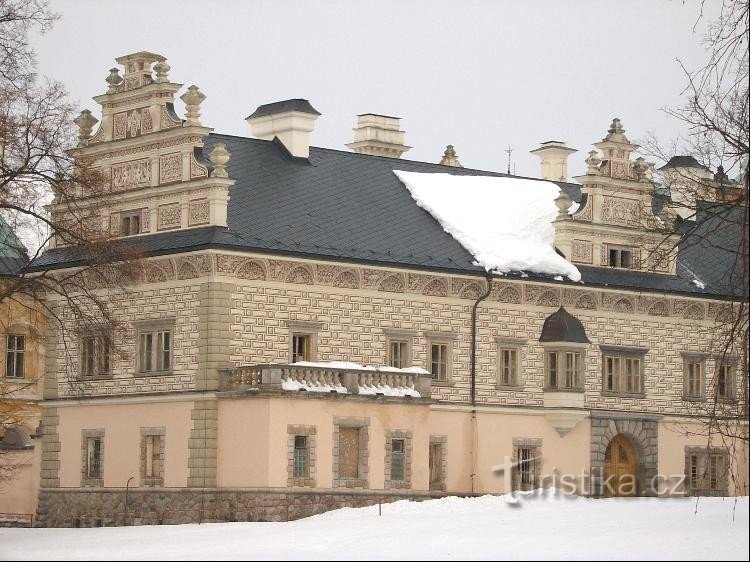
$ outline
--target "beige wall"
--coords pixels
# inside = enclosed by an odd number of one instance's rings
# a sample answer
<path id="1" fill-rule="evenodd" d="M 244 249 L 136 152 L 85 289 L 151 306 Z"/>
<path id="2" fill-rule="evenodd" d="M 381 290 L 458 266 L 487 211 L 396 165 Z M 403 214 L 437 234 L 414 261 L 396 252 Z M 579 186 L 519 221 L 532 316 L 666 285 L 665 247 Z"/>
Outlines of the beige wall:
<path id="1" fill-rule="evenodd" d="M 41 452 L 41 444 L 36 440 L 34 448 L 20 451 L 0 451 L 0 462 L 3 466 L 0 470 L 0 513 L 19 514 L 34 514 L 36 510 L 39 490 L 39 471 Z"/>
<path id="2" fill-rule="evenodd" d="M 135 477 L 130 486 L 140 486 L 140 463 L 141 427 L 165 427 L 164 487 L 186 487 L 188 470 L 188 441 L 192 425 L 191 418 L 193 401 L 177 402 L 161 402 L 141 403 L 91 404 L 63 407 L 58 407 L 60 422 L 58 430 L 61 444 L 60 461 L 60 487 L 79 487 L 81 483 L 82 457 L 82 430 L 103 429 L 105 433 L 104 444 L 103 482 L 105 487 L 124 487 L 131 476 Z"/>
<path id="3" fill-rule="evenodd" d="M 369 418 L 369 489 L 383 489 L 385 477 L 385 433 L 390 430 L 411 431 L 413 436 L 411 490 L 428 490 L 429 409 L 427 405 L 381 404 L 373 401 L 302 398 L 258 398 L 220 400 L 219 405 L 219 443 L 218 448 L 219 486 L 252 487 L 258 486 L 287 487 L 287 453 L 288 425 L 316 426 L 316 482 L 318 488 L 331 488 L 333 475 L 333 445 L 334 417 Z"/>

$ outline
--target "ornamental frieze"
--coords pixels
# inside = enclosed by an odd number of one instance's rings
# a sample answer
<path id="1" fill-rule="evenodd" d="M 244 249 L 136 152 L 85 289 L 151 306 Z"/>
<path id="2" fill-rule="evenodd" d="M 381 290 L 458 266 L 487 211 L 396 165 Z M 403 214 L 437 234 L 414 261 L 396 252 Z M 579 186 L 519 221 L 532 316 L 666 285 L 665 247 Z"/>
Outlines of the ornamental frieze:
<path id="1" fill-rule="evenodd" d="M 589 264 L 593 264 L 593 243 L 585 240 L 572 240 L 572 246 L 571 259 L 575 262 Z"/>
<path id="2" fill-rule="evenodd" d="M 151 163 L 150 159 L 142 159 L 113 165 L 111 169 L 111 175 L 112 189 L 116 191 L 125 189 L 142 187 L 150 185 L 151 181 Z"/>
<path id="3" fill-rule="evenodd" d="M 133 138 L 152 131 L 153 129 L 153 124 L 149 108 L 141 108 L 113 114 L 113 140 L 129 138 Z"/>
<path id="4" fill-rule="evenodd" d="M 601 218 L 602 222 L 610 224 L 631 226 L 632 225 L 639 225 L 641 220 L 641 211 L 639 201 L 615 197 L 604 197 L 601 210 Z"/>
<path id="5" fill-rule="evenodd" d="M 189 202 L 188 215 L 188 222 L 189 226 L 196 226 L 210 223 L 209 222 L 209 200 L 204 198 L 205 199 L 197 199 Z"/>
<path id="6" fill-rule="evenodd" d="M 181 225 L 181 203 L 172 203 L 174 204 L 163 205 L 159 206 L 158 213 L 158 230 L 163 230 L 175 228 L 179 228 Z"/>
<path id="7" fill-rule="evenodd" d="M 703 303 L 678 299 L 673 301 L 673 312 L 675 316 L 679 316 L 686 319 L 704 320 L 705 316 L 705 308 Z"/>
<path id="8" fill-rule="evenodd" d="M 182 181 L 182 156 L 179 152 L 159 156 L 159 181 L 161 185 L 175 182 Z"/>
<path id="9" fill-rule="evenodd" d="M 501 302 L 515 304 L 520 304 L 522 300 L 520 287 L 517 287 L 509 283 L 493 283 L 490 298 L 491 300 L 495 300 Z"/>

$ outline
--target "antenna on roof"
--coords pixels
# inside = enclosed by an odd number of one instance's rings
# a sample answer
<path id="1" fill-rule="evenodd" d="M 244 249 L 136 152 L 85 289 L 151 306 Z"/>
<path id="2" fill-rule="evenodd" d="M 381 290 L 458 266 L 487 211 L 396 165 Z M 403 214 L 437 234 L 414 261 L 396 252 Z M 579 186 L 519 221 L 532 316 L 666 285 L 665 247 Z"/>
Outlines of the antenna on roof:
<path id="1" fill-rule="evenodd" d="M 511 176 L 511 155 L 513 151 L 513 149 L 510 144 L 508 147 L 504 152 L 508 155 L 507 174 Z"/>

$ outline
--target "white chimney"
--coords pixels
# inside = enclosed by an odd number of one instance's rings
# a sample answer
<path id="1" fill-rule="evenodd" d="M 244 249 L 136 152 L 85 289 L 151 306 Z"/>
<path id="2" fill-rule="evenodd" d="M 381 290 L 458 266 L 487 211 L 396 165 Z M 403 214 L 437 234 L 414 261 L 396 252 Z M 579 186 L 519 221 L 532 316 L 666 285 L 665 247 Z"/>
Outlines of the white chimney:
<path id="1" fill-rule="evenodd" d="M 308 100 L 299 99 L 288 100 L 261 105 L 246 120 L 250 125 L 252 134 L 257 138 L 264 140 L 271 140 L 276 136 L 294 157 L 309 158 L 309 137 L 314 128 L 314 122 L 321 114 L 311 106 Z"/>
<path id="2" fill-rule="evenodd" d="M 345 145 L 357 153 L 398 158 L 412 147 L 404 145 L 404 136 L 405 132 L 400 130 L 400 118 L 374 114 L 363 114 L 358 116 L 357 127 L 354 128 L 354 141 Z"/>
<path id="3" fill-rule="evenodd" d="M 542 176 L 545 180 L 554 181 L 567 181 L 567 160 L 569 156 L 578 151 L 567 147 L 564 142 L 556 141 L 547 141 L 542 143 L 540 147 L 529 152 L 538 156 L 541 161 L 541 170 Z"/>

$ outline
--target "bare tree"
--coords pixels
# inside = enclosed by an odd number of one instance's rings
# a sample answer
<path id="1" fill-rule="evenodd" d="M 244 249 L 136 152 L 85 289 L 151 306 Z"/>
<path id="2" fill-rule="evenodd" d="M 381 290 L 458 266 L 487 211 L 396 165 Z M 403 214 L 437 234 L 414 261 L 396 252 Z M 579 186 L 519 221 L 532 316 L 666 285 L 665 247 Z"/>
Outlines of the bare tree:
<path id="1" fill-rule="evenodd" d="M 710 444 L 722 444 L 736 460 L 740 450 L 746 454 L 748 443 L 748 186 L 748 137 L 749 133 L 748 74 L 748 43 L 750 32 L 748 0 L 723 0 L 715 19 L 706 23 L 707 30 L 704 40 L 706 60 L 694 70 L 678 60 L 686 81 L 684 106 L 664 110 L 687 127 L 687 136 L 666 146 L 652 135 L 642 143 L 648 155 L 669 164 L 656 176 L 661 184 L 655 199 L 662 199 L 661 218 L 665 242 L 678 239 L 680 252 L 693 252 L 722 266 L 711 280 L 695 278 L 693 282 L 700 286 L 709 283 L 722 294 L 723 302 L 710 306 L 709 314 L 716 323 L 701 336 L 708 344 L 716 366 L 708 382 L 706 400 L 690 403 L 695 415 L 705 421 L 700 430 Z M 701 4 L 696 26 L 704 24 L 705 0 Z M 737 482 L 739 475 L 733 472 L 729 476 Z"/>
<path id="2" fill-rule="evenodd" d="M 78 142 L 73 111 L 62 84 L 35 74 L 35 55 L 28 41 L 30 31 L 46 32 L 57 19 L 45 0 L 0 0 L 0 217 L 31 246 L 26 254 L 26 248 L 15 248 L 17 254 L 25 257 L 14 272 L 0 280 L 0 337 L 5 338 L 13 316 L 24 310 L 37 326 L 30 338 L 44 338 L 45 324 L 63 322 L 61 310 L 79 326 L 86 326 L 106 334 L 106 354 L 119 352 L 115 346 L 109 347 L 118 326 L 109 306 L 113 292 L 124 291 L 140 275 L 139 252 L 128 246 L 117 242 L 103 221 L 102 196 L 110 190 L 108 178 L 79 159 L 75 160 L 69 152 Z M 26 388 L 37 384 L 37 380 L 27 378 L 24 385 L 5 383 L 5 372 L 0 375 L 0 438 L 8 427 L 18 424 L 23 403 L 20 396 Z M 67 352 L 73 350 L 73 335 L 62 330 L 61 343 Z M 77 383 L 77 373 L 68 373 L 68 382 Z M 38 364 L 36 372 L 41 374 L 44 365 Z M 0 242 L 9 245 L 10 236 Z"/>

